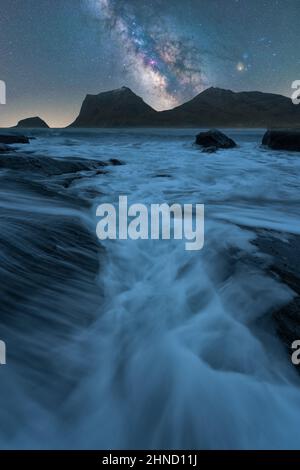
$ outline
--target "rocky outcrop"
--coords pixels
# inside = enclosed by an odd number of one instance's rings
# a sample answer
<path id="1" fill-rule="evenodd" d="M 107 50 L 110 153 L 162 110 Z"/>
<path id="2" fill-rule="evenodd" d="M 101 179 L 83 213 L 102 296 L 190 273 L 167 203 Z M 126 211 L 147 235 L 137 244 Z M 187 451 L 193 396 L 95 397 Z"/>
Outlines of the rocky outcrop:
<path id="1" fill-rule="evenodd" d="M 274 150 L 279 150 L 296 151 L 300 152 L 300 130 L 294 129 L 296 130 L 288 129 L 284 129 L 280 130 L 268 130 L 265 134 L 262 141 L 262 145 L 264 145 Z"/>
<path id="2" fill-rule="evenodd" d="M 263 252 L 272 257 L 272 263 L 269 269 L 276 279 L 288 286 L 294 293 L 294 298 L 286 305 L 272 312 L 277 332 L 287 347 L 292 354 L 291 346 L 294 340 L 300 339 L 300 272 L 299 268 L 300 250 L 300 239 L 299 235 L 290 234 L 287 241 L 278 236 L 278 233 L 270 230 L 266 231 L 257 230 L 257 238 L 254 243 Z"/>
<path id="3" fill-rule="evenodd" d="M 49 128 L 49 127 L 45 121 L 44 121 L 39 117 L 31 117 L 19 121 L 16 127 L 17 128 L 29 128 L 33 129 L 44 128 Z"/>
<path id="4" fill-rule="evenodd" d="M 6 144 L 4 145 L 15 144 L 27 144 L 30 142 L 28 137 L 22 135 L 18 135 L 10 134 L 8 135 L 0 134 L 0 144 Z"/>
<path id="5" fill-rule="evenodd" d="M 81 172 L 94 171 L 109 165 L 110 163 L 94 160 L 75 158 L 55 158 L 44 156 L 32 155 L 28 155 L 15 152 L 9 155 L 2 155 L 0 159 L 0 168 L 4 168 L 14 170 L 20 170 L 33 173 L 40 173 L 50 176 L 66 174 L 71 174 Z"/>
<path id="6" fill-rule="evenodd" d="M 10 146 L 9 148 L 9 146 L 4 144 L 0 144 L 0 153 L 6 152 L 5 153 L 10 151 L 12 150 Z"/>
<path id="7" fill-rule="evenodd" d="M 1 166 L 11 171 L 1 171 L 1 191 L 12 204 L 1 204 L 1 229 L 0 234 L 1 256 L 1 272 L 0 295 L 2 304 L 1 315 L 1 333 L 5 330 L 5 339 L 13 352 L 12 364 L 23 364 L 23 371 L 28 381 L 28 393 L 38 370 L 40 384 L 44 385 L 43 397 L 51 388 L 51 400 L 59 405 L 67 391 L 73 390 L 77 381 L 74 373 L 67 377 L 56 364 L 67 364 L 65 351 L 72 347 L 75 331 L 87 331 L 96 320 L 104 295 L 102 286 L 96 281 L 102 266 L 105 266 L 105 252 L 96 236 L 95 231 L 85 219 L 87 211 L 91 210 L 93 200 L 88 190 L 94 190 L 95 184 L 87 185 L 83 188 L 80 184 L 67 184 L 67 180 L 79 176 L 94 177 L 98 162 L 90 162 L 84 158 L 71 161 L 72 157 L 56 159 L 41 155 L 14 153 L 0 155 Z M 70 370 L 78 370 L 79 362 L 71 357 L 69 364 Z M 8 380 L 7 385 L 10 391 L 14 383 Z M 52 387 L 53 382 L 59 382 L 61 386 Z M 101 194 L 101 181 L 97 189 Z"/>
<path id="8" fill-rule="evenodd" d="M 218 130 L 214 129 L 209 131 L 199 133 L 196 137 L 196 144 L 202 147 L 204 151 L 209 152 L 213 152 L 219 149 L 230 149 L 236 147 L 236 144 L 232 139 L 228 137 L 223 133 Z"/>

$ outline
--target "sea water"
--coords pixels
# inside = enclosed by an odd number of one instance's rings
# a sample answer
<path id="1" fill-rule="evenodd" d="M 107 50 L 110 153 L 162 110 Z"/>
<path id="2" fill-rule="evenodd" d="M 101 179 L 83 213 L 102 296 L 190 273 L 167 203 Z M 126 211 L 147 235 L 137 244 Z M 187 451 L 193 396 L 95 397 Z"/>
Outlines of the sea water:
<path id="1" fill-rule="evenodd" d="M 35 177 L 23 169 L 0 169 L 1 263 L 1 297 L 0 338 L 6 341 L 7 364 L 0 367 L 0 448 L 72 448 L 123 449 L 150 448 L 228 449 L 299 448 L 300 395 L 298 374 L 276 333 L 271 314 L 292 300 L 295 294 L 267 270 L 273 261 L 254 244 L 258 230 L 272 230 L 287 244 L 289 234 L 300 235 L 300 203 L 299 194 L 300 160 L 297 154 L 271 151 L 260 147 L 263 131 L 225 131 L 239 143 L 237 148 L 210 154 L 203 153 L 192 143 L 198 130 L 110 129 L 104 130 L 36 131 L 29 147 L 17 146 L 18 150 L 45 157 L 95 159 L 103 162 L 115 157 L 123 162 L 122 166 L 107 167 L 107 174 L 84 173 L 67 185 L 63 175 Z M 120 195 L 126 195 L 130 204 L 205 204 L 205 242 L 202 251 L 188 252 L 183 247 L 184 240 L 96 240 L 96 206 L 105 203 L 117 204 Z"/>

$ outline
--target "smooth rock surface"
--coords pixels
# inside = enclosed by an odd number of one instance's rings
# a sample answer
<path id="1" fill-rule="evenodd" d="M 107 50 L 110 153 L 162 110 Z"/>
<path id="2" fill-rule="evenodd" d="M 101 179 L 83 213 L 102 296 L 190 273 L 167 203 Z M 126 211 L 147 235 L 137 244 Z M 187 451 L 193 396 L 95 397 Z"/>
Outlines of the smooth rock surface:
<path id="1" fill-rule="evenodd" d="M 0 134 L 0 144 L 26 144 L 30 143 L 29 138 L 23 135 L 4 134 Z"/>
<path id="2" fill-rule="evenodd" d="M 236 147 L 236 143 L 232 139 L 228 137 L 223 133 L 215 129 L 209 130 L 211 131 L 203 132 L 199 133 L 196 137 L 196 144 L 199 145 L 208 152 L 213 152 L 219 149 L 228 149 Z"/>
<path id="3" fill-rule="evenodd" d="M 286 129 L 282 129 L 278 130 L 268 130 L 265 134 L 262 141 L 262 145 L 264 145 L 274 150 L 278 150 L 299 151 L 300 153 L 300 130 L 294 129 L 296 130 Z"/>

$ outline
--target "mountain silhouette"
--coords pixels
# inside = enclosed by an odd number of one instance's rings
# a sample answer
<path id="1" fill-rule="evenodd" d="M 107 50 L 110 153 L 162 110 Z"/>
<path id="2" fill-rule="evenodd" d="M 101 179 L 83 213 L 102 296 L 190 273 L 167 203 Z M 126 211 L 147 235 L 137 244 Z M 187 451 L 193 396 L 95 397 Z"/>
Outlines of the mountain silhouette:
<path id="1" fill-rule="evenodd" d="M 112 127 L 147 126 L 156 120 L 157 112 L 143 101 L 143 99 L 136 95 L 133 91 L 126 87 L 123 87 L 119 89 L 98 94 L 99 95 L 87 95 L 82 105 L 79 115 L 76 120 L 72 123 L 70 127 Z"/>
<path id="2" fill-rule="evenodd" d="M 156 111 L 147 104 L 129 88 L 124 87 L 95 95 L 87 95 L 83 103 L 78 117 L 69 127 L 99 128 L 104 127 L 253 127 L 300 127 L 300 106 L 295 106 L 289 98 L 275 94 L 259 92 L 236 92 L 219 88 L 208 88 L 191 100 L 173 109 L 160 112 Z"/>

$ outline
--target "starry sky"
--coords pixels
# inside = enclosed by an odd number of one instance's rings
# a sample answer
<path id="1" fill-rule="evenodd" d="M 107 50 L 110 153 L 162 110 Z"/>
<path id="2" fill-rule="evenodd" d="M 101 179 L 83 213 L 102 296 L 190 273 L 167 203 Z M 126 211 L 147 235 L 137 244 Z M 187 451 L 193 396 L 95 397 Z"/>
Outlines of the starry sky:
<path id="1" fill-rule="evenodd" d="M 62 127 L 70 123 L 78 114 L 82 101 L 87 93 L 93 94 L 127 85 L 157 110 L 168 109 L 190 99 L 207 87 L 216 86 L 236 91 L 247 90 L 257 90 L 291 95 L 291 83 L 300 78 L 300 31 L 299 26 L 300 0 L 0 0 L 0 80 L 5 80 L 7 89 L 7 105 L 0 105 L 0 127 L 15 125 L 18 120 L 26 117 L 38 115 L 53 127 Z"/>

